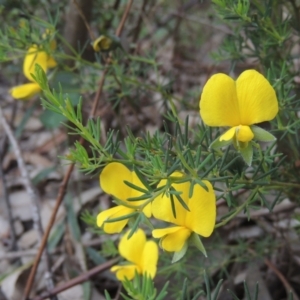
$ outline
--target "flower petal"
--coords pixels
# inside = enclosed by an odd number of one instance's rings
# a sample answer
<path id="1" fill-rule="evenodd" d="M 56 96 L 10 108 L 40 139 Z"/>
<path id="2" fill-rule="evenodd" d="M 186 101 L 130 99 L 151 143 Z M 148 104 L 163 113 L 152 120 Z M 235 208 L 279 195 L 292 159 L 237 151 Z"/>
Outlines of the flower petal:
<path id="1" fill-rule="evenodd" d="M 181 226 L 177 226 L 175 227 L 166 228 L 160 229 L 156 229 L 152 231 L 152 233 L 153 237 L 158 238 L 162 238 L 161 243 L 161 247 L 165 250 L 171 252 L 176 252 L 180 251 L 183 247 L 186 241 L 190 235 L 192 233 L 190 229 Z"/>
<path id="2" fill-rule="evenodd" d="M 187 211 L 180 203 L 178 199 L 174 196 L 173 196 L 176 215 L 175 219 L 172 209 L 171 198 L 166 193 L 158 196 L 152 203 L 152 213 L 154 217 L 161 220 L 179 225 L 184 225 L 185 215 Z M 184 201 L 188 199 L 189 188 L 190 184 L 189 182 L 185 182 L 178 184 L 172 184 L 172 186 L 176 191 L 181 192 L 180 196 Z M 175 172 L 170 175 L 173 177 L 182 177 L 182 173 L 179 172 Z M 163 186 L 167 184 L 167 180 L 161 180 L 157 187 Z M 185 203 L 188 205 L 188 202 Z"/>
<path id="3" fill-rule="evenodd" d="M 228 141 L 232 139 L 233 139 L 234 136 L 236 132 L 236 127 L 232 127 L 223 134 L 220 137 L 220 141 Z"/>
<path id="4" fill-rule="evenodd" d="M 158 248 L 157 244 L 153 241 L 147 241 L 145 244 L 143 252 L 140 266 L 143 274 L 148 273 L 146 274 L 152 278 L 152 279 L 155 277 L 157 268 L 158 254 Z"/>
<path id="5" fill-rule="evenodd" d="M 135 172 L 132 172 L 126 167 L 123 164 L 115 162 L 117 163 L 108 163 L 102 171 L 100 175 L 100 184 L 102 188 L 106 193 L 110 194 L 119 199 L 128 203 L 133 206 L 138 206 L 144 203 L 145 200 L 137 201 L 127 201 L 127 199 L 141 196 L 143 193 L 135 189 L 128 186 L 124 181 L 127 181 L 141 188 L 146 189 L 145 187 L 138 177 Z M 144 209 L 144 212 L 147 217 L 151 217 L 151 207 L 147 205 Z"/>
<path id="6" fill-rule="evenodd" d="M 112 272 L 116 272 L 116 276 L 118 280 L 123 281 L 126 277 L 128 280 L 132 280 L 134 277 L 136 272 L 140 274 L 141 272 L 136 265 L 126 265 L 122 266 L 120 265 L 116 265 L 118 266 L 114 266 L 110 269 Z"/>
<path id="7" fill-rule="evenodd" d="M 28 83 L 26 84 L 25 84 L 14 87 L 9 91 L 13 98 L 17 99 L 26 100 L 31 98 L 35 95 L 39 93 L 41 90 L 38 84 L 36 83 Z"/>
<path id="8" fill-rule="evenodd" d="M 237 97 L 235 81 L 230 77 L 224 74 L 219 73 L 219 74 L 214 75 L 208 80 L 203 89 L 200 102 L 200 114 L 202 119 L 204 123 L 210 126 L 236 126 L 241 124 L 240 119 L 240 114 Z"/>
<path id="9" fill-rule="evenodd" d="M 113 162 L 105 166 L 100 175 L 100 184 L 102 188 L 106 193 L 110 194 L 119 199 L 125 201 L 131 197 L 131 188 L 124 183 L 124 180 L 131 182 L 132 176 L 130 170 L 122 164 Z"/>
<path id="10" fill-rule="evenodd" d="M 175 227 L 170 227 L 158 229 L 154 229 L 152 232 L 152 236 L 155 238 L 161 238 L 168 234 L 176 232 L 181 228 L 183 227 L 181 226 L 173 226 Z"/>
<path id="11" fill-rule="evenodd" d="M 97 219 L 97 226 L 102 227 L 103 227 L 104 232 L 111 234 L 113 233 L 117 233 L 121 232 L 128 222 L 128 219 L 126 219 L 119 221 L 108 223 L 103 223 L 107 220 L 124 216 L 129 214 L 133 212 L 134 210 L 130 208 L 120 205 L 115 207 L 114 207 L 104 211 L 98 214 Z"/>
<path id="12" fill-rule="evenodd" d="M 237 140 L 243 142 L 248 142 L 252 140 L 254 136 L 254 134 L 250 128 L 249 126 L 239 126 L 237 131 L 236 136 Z"/>
<path id="13" fill-rule="evenodd" d="M 24 60 L 23 67 L 23 72 L 26 78 L 31 81 L 35 81 L 34 80 L 31 74 L 34 74 L 35 68 L 35 64 L 39 64 L 46 73 L 47 69 L 47 64 L 48 56 L 46 52 L 44 51 L 39 51 L 37 46 L 31 46 L 28 50 Z"/>
<path id="14" fill-rule="evenodd" d="M 263 75 L 258 72 L 254 70 L 247 70 L 240 75 L 237 80 L 236 83 L 237 94 L 239 106 L 241 122 L 239 123 L 242 125 L 251 125 L 253 124 L 271 120 L 275 117 L 278 112 L 278 103 L 275 91 L 268 81 Z"/>
<path id="15" fill-rule="evenodd" d="M 209 181 L 203 181 L 203 182 L 209 190 L 207 191 L 202 187 L 198 184 L 195 184 L 194 186 L 192 198 L 190 198 L 189 203 L 190 212 L 187 212 L 186 217 L 186 222 L 185 220 L 186 227 L 202 236 L 206 237 L 210 236 L 213 231 L 216 219 L 216 200 L 213 188 Z"/>
<path id="16" fill-rule="evenodd" d="M 147 218 L 150 218 L 152 214 L 152 206 L 150 202 L 149 204 L 148 204 L 144 207 L 143 212 Z"/>
<path id="17" fill-rule="evenodd" d="M 57 62 L 56 61 L 52 56 L 48 56 L 47 63 L 47 67 L 49 68 L 53 68 L 57 66 Z"/>
<path id="18" fill-rule="evenodd" d="M 141 267 L 142 265 L 142 258 L 144 249 L 146 242 L 146 237 L 144 232 L 142 229 L 138 229 L 128 240 L 128 236 L 130 232 L 130 229 L 121 239 L 118 248 L 121 256 L 125 258 L 127 260 Z"/>

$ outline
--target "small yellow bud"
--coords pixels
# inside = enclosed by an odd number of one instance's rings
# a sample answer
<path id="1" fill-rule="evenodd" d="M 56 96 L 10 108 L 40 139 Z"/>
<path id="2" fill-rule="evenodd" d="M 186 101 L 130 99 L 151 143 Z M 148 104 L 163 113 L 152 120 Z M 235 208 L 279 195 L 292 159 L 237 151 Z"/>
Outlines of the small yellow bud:
<path id="1" fill-rule="evenodd" d="M 107 52 L 116 48 L 119 44 L 119 38 L 111 36 L 102 35 L 96 39 L 92 44 L 93 48 L 95 52 Z"/>

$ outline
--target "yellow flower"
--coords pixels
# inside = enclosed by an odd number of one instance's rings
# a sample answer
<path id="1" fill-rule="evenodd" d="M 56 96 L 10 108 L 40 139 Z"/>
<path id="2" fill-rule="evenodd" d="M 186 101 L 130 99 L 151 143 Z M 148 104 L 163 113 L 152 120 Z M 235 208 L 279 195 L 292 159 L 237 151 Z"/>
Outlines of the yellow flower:
<path id="1" fill-rule="evenodd" d="M 251 125 L 265 121 L 272 120 L 278 112 L 278 103 L 274 89 L 263 75 L 254 70 L 247 70 L 242 73 L 236 81 L 224 74 L 216 74 L 211 77 L 204 86 L 200 102 L 200 114 L 204 123 L 210 126 L 227 126 L 232 127 L 220 137 L 220 141 L 228 141 L 233 140 L 239 142 L 246 143 L 255 138 L 255 133 Z"/>
<path id="2" fill-rule="evenodd" d="M 202 182 L 206 185 L 208 191 L 198 184 L 194 185 L 192 198 L 189 198 L 190 182 L 178 183 L 171 184 L 176 191 L 181 192 L 180 196 L 189 208 L 189 211 L 184 208 L 174 196 L 174 201 L 176 217 L 173 215 L 170 196 L 166 193 L 161 195 L 152 202 L 152 213 L 155 218 L 178 225 L 172 227 L 160 229 L 156 229 L 151 232 L 154 238 L 161 238 L 161 246 L 164 250 L 172 252 L 179 252 L 185 245 L 187 240 L 193 232 L 205 237 L 210 236 L 214 228 L 216 217 L 216 201 L 214 192 L 211 184 L 207 181 Z M 181 172 L 175 172 L 170 176 L 175 177 L 182 177 Z M 167 181 L 163 179 L 157 186 L 165 186 Z"/>
<path id="3" fill-rule="evenodd" d="M 109 37 L 102 35 L 96 39 L 93 43 L 93 47 L 94 51 L 98 52 L 101 51 L 108 51 L 110 49 L 113 42 Z"/>
<path id="4" fill-rule="evenodd" d="M 95 52 L 107 52 L 113 50 L 120 45 L 120 39 L 116 36 L 100 35 L 92 44 L 92 46 Z"/>
<path id="5" fill-rule="evenodd" d="M 28 83 L 14 87 L 9 91 L 13 98 L 25 100 L 29 99 L 33 96 L 41 91 L 40 86 L 36 83 L 31 74 L 34 74 L 36 64 L 39 64 L 46 73 L 48 68 L 56 67 L 56 61 L 44 51 L 39 50 L 37 46 L 33 44 L 28 50 L 24 59 L 23 66 L 23 70 L 24 76 L 32 83 Z"/>
<path id="6" fill-rule="evenodd" d="M 135 212 L 138 208 L 138 206 L 142 205 L 146 200 L 132 201 L 128 201 L 129 198 L 134 198 L 143 195 L 143 193 L 126 185 L 124 181 L 127 181 L 143 189 L 146 189 L 143 184 L 139 179 L 135 172 L 131 171 L 121 163 L 109 163 L 103 170 L 100 175 L 100 184 L 104 192 L 109 194 L 133 207 L 137 207 L 137 209 L 121 205 L 111 208 L 102 212 L 98 214 L 97 219 L 97 225 L 104 228 L 102 229 L 107 233 L 116 233 L 121 232 L 128 222 L 128 219 L 123 220 L 114 222 L 104 222 L 107 220 L 116 218 L 128 215 Z M 151 205 L 150 203 L 144 207 L 143 212 L 147 217 L 151 217 Z"/>
<path id="7" fill-rule="evenodd" d="M 117 278 L 122 281 L 126 278 L 130 280 L 134 278 L 136 272 L 143 275 L 147 274 L 149 276 L 153 279 L 155 276 L 157 268 L 158 254 L 158 248 L 157 244 L 153 241 L 146 241 L 146 237 L 144 231 L 139 228 L 128 240 L 129 230 L 121 239 L 118 247 L 120 255 L 126 259 L 129 263 L 125 265 L 119 265 L 111 267 L 111 271 L 116 273 Z"/>

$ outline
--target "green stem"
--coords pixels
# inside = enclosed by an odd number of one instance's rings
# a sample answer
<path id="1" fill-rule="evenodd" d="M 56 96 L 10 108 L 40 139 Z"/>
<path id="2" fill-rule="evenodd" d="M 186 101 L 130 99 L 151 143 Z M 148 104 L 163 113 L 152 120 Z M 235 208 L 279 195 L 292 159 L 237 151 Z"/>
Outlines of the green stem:
<path id="1" fill-rule="evenodd" d="M 220 227 L 225 225 L 237 215 L 244 209 L 255 196 L 257 193 L 259 189 L 260 188 L 256 188 L 256 189 L 252 191 L 251 195 L 249 197 L 242 205 L 237 208 L 235 212 L 228 217 L 224 219 L 224 220 L 219 223 L 216 224 L 215 227 L 216 228 Z"/>

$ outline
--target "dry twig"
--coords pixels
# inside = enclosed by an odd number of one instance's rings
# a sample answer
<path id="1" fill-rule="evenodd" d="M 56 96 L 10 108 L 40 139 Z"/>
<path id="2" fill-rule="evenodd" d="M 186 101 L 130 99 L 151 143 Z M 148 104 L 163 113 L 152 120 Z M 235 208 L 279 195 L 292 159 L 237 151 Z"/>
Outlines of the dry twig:
<path id="1" fill-rule="evenodd" d="M 297 295 L 297 294 L 293 288 L 289 283 L 284 276 L 276 267 L 270 260 L 266 259 L 264 259 L 265 264 L 273 271 L 282 283 L 284 286 L 286 290 L 287 296 L 291 291 L 293 294 L 293 299 L 295 300 L 299 300 L 299 298 Z"/>
<path id="2" fill-rule="evenodd" d="M 97 266 L 90 270 L 72 279 L 64 284 L 62 284 L 55 288 L 51 291 L 48 293 L 41 296 L 39 296 L 33 299 L 34 300 L 41 300 L 46 299 L 52 296 L 60 293 L 74 286 L 82 283 L 89 280 L 89 279 L 97 274 L 102 272 L 108 269 L 115 264 L 118 260 L 116 258 Z"/>

